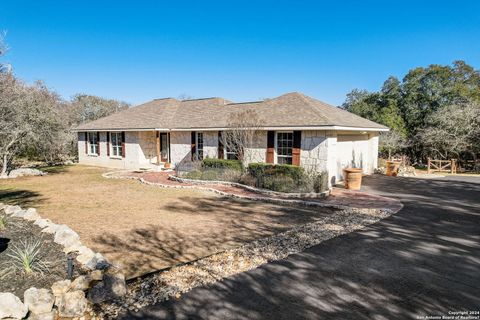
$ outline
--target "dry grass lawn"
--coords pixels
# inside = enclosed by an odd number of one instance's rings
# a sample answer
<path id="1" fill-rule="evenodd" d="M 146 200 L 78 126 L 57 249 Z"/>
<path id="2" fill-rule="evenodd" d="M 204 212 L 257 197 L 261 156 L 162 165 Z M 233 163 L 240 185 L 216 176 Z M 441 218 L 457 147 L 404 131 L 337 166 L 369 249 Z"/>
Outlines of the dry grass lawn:
<path id="1" fill-rule="evenodd" d="M 286 230 L 297 224 L 307 223 L 323 217 L 332 211 L 328 209 L 291 207 L 221 197 L 216 194 L 197 190 L 179 189 L 167 189 L 149 186 L 130 180 L 105 179 L 100 175 L 108 169 L 76 165 L 66 167 L 50 168 L 48 176 L 38 177 L 26 177 L 13 180 L 0 180 L 0 202 L 37 208 L 42 217 L 48 218 L 59 224 L 66 224 L 79 233 L 82 240 L 86 245 L 103 254 L 110 260 L 124 269 L 129 278 L 184 262 L 190 261 L 229 248 L 237 246 L 242 243 Z"/>

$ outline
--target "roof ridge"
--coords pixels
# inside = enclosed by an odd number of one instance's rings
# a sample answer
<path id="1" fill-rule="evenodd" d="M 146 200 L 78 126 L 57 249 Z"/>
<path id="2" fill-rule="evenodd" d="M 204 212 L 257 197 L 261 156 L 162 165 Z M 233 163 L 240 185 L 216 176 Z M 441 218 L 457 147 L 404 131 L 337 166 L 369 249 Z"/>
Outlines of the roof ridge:
<path id="1" fill-rule="evenodd" d="M 314 108 L 318 115 L 319 115 L 324 118 L 329 122 L 333 124 L 333 120 L 322 112 L 322 110 L 319 110 L 318 105 L 317 107 L 316 103 L 326 104 L 322 102 L 322 101 L 314 99 L 310 97 L 308 97 L 301 93 L 295 92 L 298 95 L 307 103 Z M 311 100 L 309 100 L 309 99 L 315 100 L 313 104 Z M 334 106 L 327 105 L 327 106 L 332 107 Z"/>

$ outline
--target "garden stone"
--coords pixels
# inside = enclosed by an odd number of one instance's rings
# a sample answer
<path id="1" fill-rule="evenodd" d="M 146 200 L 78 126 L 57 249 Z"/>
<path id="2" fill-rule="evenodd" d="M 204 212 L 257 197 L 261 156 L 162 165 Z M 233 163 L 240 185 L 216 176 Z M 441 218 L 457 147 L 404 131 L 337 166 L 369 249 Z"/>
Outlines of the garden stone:
<path id="1" fill-rule="evenodd" d="M 75 242 L 79 241 L 79 235 L 74 231 L 67 226 L 65 225 L 60 225 L 55 232 L 54 241 L 56 243 L 63 245 L 64 247 L 68 247 L 74 244 L 75 244 Z"/>
<path id="2" fill-rule="evenodd" d="M 55 318 L 55 311 L 53 310 L 51 311 L 46 313 L 38 314 L 30 313 L 28 317 L 28 320 L 54 320 Z"/>
<path id="3" fill-rule="evenodd" d="M 47 313 L 51 311 L 54 303 L 54 297 L 50 290 L 46 289 L 38 289 L 34 287 L 27 289 L 24 293 L 24 303 L 28 308 L 30 312 L 36 314 L 40 314 Z"/>
<path id="4" fill-rule="evenodd" d="M 97 284 L 89 290 L 88 297 L 93 303 L 99 303 L 116 299 L 123 297 L 127 291 L 126 285 L 125 278 L 123 274 L 118 273 L 116 274 L 104 274 L 103 281 Z"/>
<path id="5" fill-rule="evenodd" d="M 87 300 L 84 292 L 80 290 L 76 290 L 62 294 L 58 300 L 59 303 L 57 305 L 60 318 L 61 317 L 79 317 L 83 316 L 84 312 L 86 311 L 87 305 Z"/>
<path id="6" fill-rule="evenodd" d="M 29 168 L 21 168 L 17 169 L 11 170 L 8 176 L 10 178 L 14 178 L 26 176 L 41 176 L 45 175 L 45 173 L 37 169 Z"/>
<path id="7" fill-rule="evenodd" d="M 40 227 L 40 228 L 44 228 L 48 226 L 48 225 L 52 222 L 48 219 L 39 218 L 35 220 L 34 225 L 36 225 Z"/>
<path id="8" fill-rule="evenodd" d="M 24 219 L 25 219 L 33 221 L 39 219 L 40 217 L 40 216 L 37 212 L 35 208 L 30 208 L 25 211 Z"/>
<path id="9" fill-rule="evenodd" d="M 72 282 L 70 286 L 70 290 L 74 291 L 75 290 L 86 290 L 90 288 L 91 280 L 92 279 L 88 276 L 79 276 Z"/>
<path id="10" fill-rule="evenodd" d="M 24 218 L 26 214 L 27 211 L 25 210 L 21 210 L 17 211 L 11 214 L 12 217 Z"/>
<path id="11" fill-rule="evenodd" d="M 68 245 L 70 246 L 64 247 L 63 252 L 67 254 L 73 252 L 78 252 L 82 246 L 82 243 L 78 240 Z"/>
<path id="12" fill-rule="evenodd" d="M 71 283 L 71 281 L 69 280 L 63 280 L 53 283 L 53 284 L 51 288 L 54 296 L 56 296 L 54 297 L 60 296 L 68 291 L 70 287 Z"/>
<path id="13" fill-rule="evenodd" d="M 92 250 L 85 247 L 87 249 L 85 249 L 81 247 L 79 252 L 81 253 L 75 259 L 83 265 L 92 265 L 92 264 L 96 265 L 96 261 L 95 254 Z"/>
<path id="14" fill-rule="evenodd" d="M 20 299 L 11 293 L 0 293 L 0 319 L 12 318 L 15 319 L 21 319 L 25 317 L 29 309 L 22 303 Z"/>
<path id="15" fill-rule="evenodd" d="M 90 273 L 90 278 L 95 281 L 99 281 L 103 279 L 103 272 L 100 270 L 95 270 Z"/>
<path id="16" fill-rule="evenodd" d="M 8 205 L 4 208 L 5 214 L 10 215 L 22 210 L 20 206 L 16 205 L 14 206 Z"/>
<path id="17" fill-rule="evenodd" d="M 41 232 L 52 234 L 53 234 L 59 229 L 60 225 L 54 224 L 56 223 L 49 222 L 46 228 L 44 228 Z"/>

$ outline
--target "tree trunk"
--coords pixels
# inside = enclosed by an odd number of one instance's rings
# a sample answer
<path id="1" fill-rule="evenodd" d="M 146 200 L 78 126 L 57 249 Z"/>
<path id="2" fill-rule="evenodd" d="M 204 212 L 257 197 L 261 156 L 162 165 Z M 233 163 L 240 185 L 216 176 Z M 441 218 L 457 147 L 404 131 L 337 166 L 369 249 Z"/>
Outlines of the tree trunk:
<path id="1" fill-rule="evenodd" d="M 2 170 L 0 174 L 0 176 L 6 176 L 7 166 L 7 154 L 4 154 L 3 157 Z"/>

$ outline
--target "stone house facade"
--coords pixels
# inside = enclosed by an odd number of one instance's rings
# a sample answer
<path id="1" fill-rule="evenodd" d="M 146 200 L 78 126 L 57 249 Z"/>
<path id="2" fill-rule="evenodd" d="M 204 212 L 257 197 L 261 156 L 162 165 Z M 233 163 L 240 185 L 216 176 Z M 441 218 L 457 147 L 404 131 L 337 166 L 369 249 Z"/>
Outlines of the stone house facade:
<path id="1" fill-rule="evenodd" d="M 388 130 L 388 128 L 301 94 L 297 93 L 289 93 L 276 98 L 258 102 L 242 103 L 233 103 L 220 98 L 199 99 L 195 100 L 159 99 L 77 127 L 79 163 L 84 164 L 122 169 L 162 169 L 165 163 L 170 163 L 172 167 L 191 162 L 195 159 L 209 158 L 233 158 L 232 154 L 222 146 L 221 139 L 222 132 L 229 130 L 229 119 L 233 114 L 247 110 L 254 110 L 262 120 L 262 126 L 256 128 L 252 145 L 247 146 L 244 153 L 245 164 L 255 162 L 284 163 L 302 166 L 307 170 L 327 171 L 331 182 L 342 180 L 342 170 L 346 167 L 361 167 L 365 173 L 372 173 L 377 164 L 379 132 Z"/>

